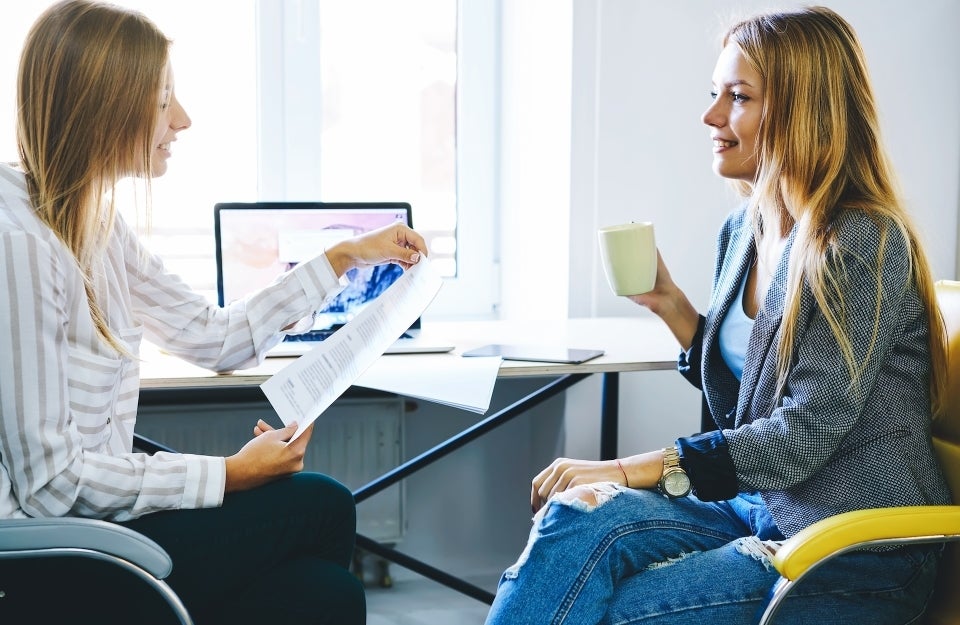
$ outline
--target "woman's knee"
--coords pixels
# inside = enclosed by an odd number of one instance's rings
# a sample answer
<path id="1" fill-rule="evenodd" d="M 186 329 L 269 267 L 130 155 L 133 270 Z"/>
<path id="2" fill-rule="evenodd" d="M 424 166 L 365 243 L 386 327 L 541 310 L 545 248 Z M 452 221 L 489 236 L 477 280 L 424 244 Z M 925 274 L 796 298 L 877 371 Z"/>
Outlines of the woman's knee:
<path id="1" fill-rule="evenodd" d="M 554 495 L 553 499 L 558 502 L 572 506 L 585 511 L 590 511 L 607 503 L 622 492 L 621 488 L 611 482 L 600 482 L 577 486 Z"/>
<path id="2" fill-rule="evenodd" d="M 270 511 L 272 517 L 286 519 L 287 523 L 320 522 L 331 528 L 341 528 L 349 532 L 355 531 L 356 505 L 351 491 L 342 484 L 329 476 L 317 473 L 300 473 L 272 482 L 251 491 L 245 491 L 225 500 L 225 505 L 240 506 L 246 509 L 262 510 L 265 505 Z"/>
<path id="3" fill-rule="evenodd" d="M 289 478 L 290 485 L 296 492 L 296 496 L 302 498 L 304 502 L 315 505 L 324 510 L 337 510 L 354 519 L 356 506 L 352 492 L 344 485 L 333 478 L 323 474 L 303 472 L 294 475 Z"/>
<path id="4" fill-rule="evenodd" d="M 366 620 L 366 607 L 364 586 L 361 581 L 348 570 L 320 558 L 303 557 L 286 562 L 272 573 L 278 587 L 283 589 L 284 596 L 291 598 L 288 607 L 291 614 L 301 616 L 303 620 L 297 619 L 291 622 L 339 625 L 362 625 Z"/>

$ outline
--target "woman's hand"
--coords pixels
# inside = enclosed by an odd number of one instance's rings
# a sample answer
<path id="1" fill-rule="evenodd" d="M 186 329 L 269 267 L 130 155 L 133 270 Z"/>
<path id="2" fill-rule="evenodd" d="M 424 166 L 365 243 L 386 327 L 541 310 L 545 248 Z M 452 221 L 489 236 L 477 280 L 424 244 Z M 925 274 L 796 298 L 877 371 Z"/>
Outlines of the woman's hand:
<path id="1" fill-rule="evenodd" d="M 226 458 L 226 477 L 225 492 L 247 490 L 303 470 L 306 447 L 312 434 L 313 424 L 307 427 L 301 435 L 293 442 L 288 442 L 298 428 L 295 423 L 278 430 L 260 420 L 254 428 L 254 438 L 246 444 L 234 455 Z"/>
<path id="2" fill-rule="evenodd" d="M 579 460 L 564 458 L 558 458 L 541 472 L 533 479 L 531 491 L 531 507 L 534 512 L 540 509 L 552 495 L 568 490 L 572 487 L 584 484 L 607 481 L 619 483 L 626 483 L 615 461 L 601 461 Z"/>
<path id="3" fill-rule="evenodd" d="M 417 232 L 398 222 L 382 228 L 365 233 L 356 237 L 339 242 L 325 251 L 326 255 L 338 277 L 355 267 L 370 266 L 388 263 L 396 263 L 407 269 L 419 262 L 421 254 L 427 255 L 425 240 Z"/>
<path id="4" fill-rule="evenodd" d="M 538 511 L 552 496 L 578 486 L 600 482 L 612 482 L 635 488 L 652 488 L 658 483 L 663 469 L 663 456 L 661 451 L 653 451 L 619 460 L 615 460 L 595 461 L 558 458 L 535 477 L 532 483 L 531 494 L 531 507 L 534 512 Z"/>
<path id="5" fill-rule="evenodd" d="M 628 296 L 630 300 L 647 308 L 660 317 L 668 326 L 684 350 L 689 350 L 698 326 L 699 314 L 687 298 L 685 294 L 674 282 L 658 249 L 657 256 L 658 260 L 657 275 L 654 287 L 651 291 L 641 294 Z"/>

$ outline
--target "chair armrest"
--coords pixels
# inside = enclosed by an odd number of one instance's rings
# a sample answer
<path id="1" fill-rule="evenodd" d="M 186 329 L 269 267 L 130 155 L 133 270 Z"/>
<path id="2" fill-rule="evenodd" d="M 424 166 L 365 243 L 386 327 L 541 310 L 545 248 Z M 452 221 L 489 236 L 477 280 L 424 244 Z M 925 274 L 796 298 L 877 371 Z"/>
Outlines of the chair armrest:
<path id="1" fill-rule="evenodd" d="M 135 432 L 133 440 L 133 448 L 147 453 L 152 455 L 157 452 L 175 452 L 175 450 L 159 442 L 139 434 Z"/>
<path id="2" fill-rule="evenodd" d="M 0 519 L 0 553 L 47 549 L 85 549 L 109 554 L 128 561 L 142 568 L 158 579 L 165 579 L 172 570 L 172 560 L 162 547 L 142 534 L 122 526 L 101 520 L 71 517 L 46 518 Z"/>
<path id="3" fill-rule="evenodd" d="M 774 567 L 787 579 L 796 580 L 825 558 L 876 541 L 893 541 L 925 538 L 960 539 L 960 506 L 914 506 L 860 510 L 836 515 L 818 522 L 802 530 L 783 543 L 771 560 Z"/>

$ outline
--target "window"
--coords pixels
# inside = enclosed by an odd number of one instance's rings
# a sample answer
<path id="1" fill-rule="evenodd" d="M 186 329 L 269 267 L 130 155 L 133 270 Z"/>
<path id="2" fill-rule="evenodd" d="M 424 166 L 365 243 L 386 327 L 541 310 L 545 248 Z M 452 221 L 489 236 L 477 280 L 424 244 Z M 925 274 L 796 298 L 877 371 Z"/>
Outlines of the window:
<path id="1" fill-rule="evenodd" d="M 394 0 L 174 0 L 118 0 L 118 4 L 143 11 L 174 41 L 171 50 L 178 96 L 194 122 L 192 128 L 180 133 L 167 174 L 153 182 L 153 207 L 147 244 L 194 287 L 212 295 L 215 285 L 212 206 L 218 201 L 291 200 L 356 201 L 410 201 L 415 225 L 427 238 L 434 262 L 448 280 L 428 313 L 486 315 L 493 310 L 495 277 L 490 264 L 495 205 L 495 59 L 496 3 L 477 0 L 423 0 L 399 3 Z M 0 77 L 14 85 L 19 47 L 29 26 L 48 3 L 28 2 L 5 14 L 0 33 L 8 60 Z M 0 160 L 17 160 L 13 132 L 1 136 Z M 13 127 L 13 89 L 7 102 L 0 103 L 0 115 Z M 143 225 L 145 218 L 124 211 L 130 220 Z"/>

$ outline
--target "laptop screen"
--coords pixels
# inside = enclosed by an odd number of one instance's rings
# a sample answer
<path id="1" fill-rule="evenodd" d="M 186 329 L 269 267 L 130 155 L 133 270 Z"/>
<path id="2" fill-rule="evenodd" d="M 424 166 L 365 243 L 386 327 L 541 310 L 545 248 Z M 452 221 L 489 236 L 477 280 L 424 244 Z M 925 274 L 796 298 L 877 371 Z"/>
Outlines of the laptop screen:
<path id="1" fill-rule="evenodd" d="M 339 241 L 398 221 L 412 226 L 411 206 L 407 203 L 258 202 L 254 203 L 219 203 L 214 208 L 217 271 L 218 303 L 223 306 L 273 282 L 278 275 L 315 256 Z M 393 263 L 374 267 L 352 269 L 346 274 L 350 284 L 316 316 L 315 331 L 330 330 L 346 323 L 402 275 L 402 268 Z M 418 319 L 413 327 L 420 327 Z"/>

